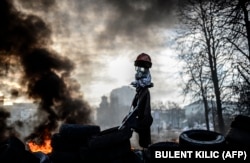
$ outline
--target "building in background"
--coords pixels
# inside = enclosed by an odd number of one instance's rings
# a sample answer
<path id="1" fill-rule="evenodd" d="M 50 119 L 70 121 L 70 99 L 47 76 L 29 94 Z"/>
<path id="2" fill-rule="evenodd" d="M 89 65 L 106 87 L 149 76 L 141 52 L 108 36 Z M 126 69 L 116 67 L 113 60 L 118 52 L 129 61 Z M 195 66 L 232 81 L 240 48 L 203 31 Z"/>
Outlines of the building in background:
<path id="1" fill-rule="evenodd" d="M 96 110 L 96 122 L 102 129 L 106 129 L 112 127 L 119 126 L 121 123 L 123 119 L 128 113 L 130 109 L 131 105 L 133 99 L 135 94 L 135 90 L 131 87 L 127 86 L 123 86 L 123 87 L 118 88 L 111 91 L 110 96 L 111 97 L 103 96 L 101 102 L 99 106 Z"/>

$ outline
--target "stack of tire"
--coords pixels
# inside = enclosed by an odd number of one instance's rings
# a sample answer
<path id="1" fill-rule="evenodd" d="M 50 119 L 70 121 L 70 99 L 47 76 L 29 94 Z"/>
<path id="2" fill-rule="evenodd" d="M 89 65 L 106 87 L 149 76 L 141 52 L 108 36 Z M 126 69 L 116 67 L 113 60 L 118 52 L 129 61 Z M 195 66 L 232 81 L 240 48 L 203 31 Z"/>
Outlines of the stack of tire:
<path id="1" fill-rule="evenodd" d="M 237 115 L 231 123 L 230 128 L 227 134 L 226 135 L 226 139 L 227 145 L 231 148 L 236 150 L 238 149 L 247 148 L 249 151 L 250 147 L 250 117 L 245 115 Z"/>
<path id="2" fill-rule="evenodd" d="M 24 163 L 40 163 L 40 159 L 34 155 L 34 154 L 27 150 L 26 151 L 25 145 L 21 140 L 16 137 L 9 137 L 8 139 L 2 142 L 0 142 L 0 162 L 3 163 Z"/>
<path id="3" fill-rule="evenodd" d="M 118 131 L 118 127 L 113 127 L 102 131 L 98 134 L 94 136 L 89 140 L 88 145 L 87 147 L 81 147 L 80 152 L 80 156 L 82 161 L 85 162 L 105 162 L 114 163 L 118 162 L 120 163 L 124 163 L 131 162 L 129 163 L 137 162 L 135 153 L 131 150 L 130 138 L 132 137 L 132 130 L 128 128 L 124 128 Z"/>
<path id="4" fill-rule="evenodd" d="M 80 148 L 88 146 L 88 142 L 91 137 L 100 133 L 100 127 L 95 125 L 91 125 L 73 124 L 62 124 L 60 127 L 59 132 L 52 135 L 51 144 L 52 148 L 52 152 L 49 154 L 50 160 L 54 163 L 78 163 L 82 162 L 81 158 L 80 157 Z"/>

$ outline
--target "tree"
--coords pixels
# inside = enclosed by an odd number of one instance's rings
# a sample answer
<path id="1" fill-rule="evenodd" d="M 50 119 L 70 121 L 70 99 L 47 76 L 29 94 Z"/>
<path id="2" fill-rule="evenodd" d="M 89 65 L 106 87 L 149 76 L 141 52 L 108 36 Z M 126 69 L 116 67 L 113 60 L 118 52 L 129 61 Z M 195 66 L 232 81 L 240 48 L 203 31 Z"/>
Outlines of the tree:
<path id="1" fill-rule="evenodd" d="M 248 84 L 244 84 L 239 87 L 234 87 L 234 88 L 233 92 L 239 96 L 238 99 L 238 107 L 236 111 L 239 113 L 237 114 L 243 114 L 250 115 L 250 86 Z"/>
<path id="2" fill-rule="evenodd" d="M 194 79 L 192 82 L 200 81 L 198 84 L 203 98 L 206 102 L 208 92 L 210 94 L 214 94 L 216 102 L 216 110 L 218 127 L 218 131 L 225 134 L 225 126 L 222 111 L 222 100 L 226 98 L 230 89 L 229 86 L 231 84 L 231 80 L 230 76 L 231 68 L 230 70 L 232 51 L 227 42 L 223 41 L 223 39 L 226 34 L 224 30 L 221 26 L 224 18 L 216 0 L 208 0 L 204 1 L 200 0 L 187 0 L 182 2 L 181 9 L 178 16 L 182 26 L 179 30 L 180 34 L 177 43 L 183 47 L 182 52 L 178 55 L 182 56 L 187 57 L 185 62 L 192 65 L 192 66 L 187 69 L 197 71 L 192 73 L 187 74 L 190 79 Z M 191 92 L 191 88 L 189 86 L 186 91 Z M 195 73 L 201 74 L 194 76 L 191 75 Z M 203 85 L 205 80 L 207 86 Z M 196 69 L 194 65 L 198 66 Z M 201 64 L 196 64 L 200 62 Z"/>
<path id="3" fill-rule="evenodd" d="M 234 0 L 236 1 L 221 0 L 219 4 L 224 16 L 225 16 L 224 22 L 221 27 L 227 32 L 227 36 L 226 34 L 225 39 L 231 46 L 234 53 L 232 57 L 233 61 L 231 66 L 234 68 L 232 88 L 233 93 L 237 98 L 240 107 L 238 111 L 242 114 L 250 114 L 249 105 L 247 98 L 249 98 L 249 94 L 246 93 L 246 90 L 249 90 L 250 84 L 250 69 L 249 71 L 250 63 L 250 25 L 249 16 L 250 4 L 249 0 Z"/>
<path id="4" fill-rule="evenodd" d="M 192 93 L 194 99 L 199 99 L 200 97 L 202 98 L 205 110 L 204 113 L 206 125 L 207 130 L 210 130 L 209 121 L 209 112 L 207 94 L 208 88 L 211 81 L 207 78 L 208 74 L 204 72 L 202 64 L 203 63 L 202 58 L 196 57 L 196 56 L 200 54 L 193 54 L 187 53 L 184 55 L 185 54 L 180 55 L 180 58 L 185 61 L 186 65 L 185 68 L 186 72 L 184 73 L 189 75 L 189 78 L 187 82 L 183 91 L 183 92 L 185 95 L 185 96 L 190 93 Z"/>

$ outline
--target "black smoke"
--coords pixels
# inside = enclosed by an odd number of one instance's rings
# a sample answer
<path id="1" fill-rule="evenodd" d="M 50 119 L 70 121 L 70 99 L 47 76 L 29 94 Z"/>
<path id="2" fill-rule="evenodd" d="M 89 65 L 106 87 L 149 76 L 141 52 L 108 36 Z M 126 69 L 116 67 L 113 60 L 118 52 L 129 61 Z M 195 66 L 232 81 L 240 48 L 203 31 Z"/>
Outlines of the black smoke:
<path id="1" fill-rule="evenodd" d="M 63 57 L 51 48 L 52 41 L 51 40 L 51 30 L 43 19 L 35 15 L 22 13 L 15 8 L 12 0 L 0 0 L 0 20 L 1 24 L 0 29 L 0 58 L 13 58 L 17 63 L 21 64 L 22 70 L 22 78 L 21 82 L 22 86 L 27 87 L 27 94 L 30 98 L 39 103 L 38 109 L 44 110 L 47 114 L 47 118 L 36 127 L 33 133 L 28 136 L 26 140 L 44 138 L 47 131 L 52 132 L 58 127 L 58 122 L 61 121 L 64 123 L 79 123 L 83 124 L 92 123 L 90 118 L 91 108 L 87 102 L 83 100 L 79 92 L 79 87 L 72 87 L 71 84 L 76 85 L 76 81 L 70 77 L 71 73 L 74 69 L 74 63 L 69 58 Z M 48 1 L 43 5 L 48 6 L 53 5 Z M 8 64 L 1 59 L 1 64 Z M 15 94 L 18 95 L 17 91 Z"/>
<path id="2" fill-rule="evenodd" d="M 6 135 L 8 135 L 9 131 L 10 128 L 6 125 L 6 120 L 9 116 L 10 118 L 10 113 L 6 111 L 5 110 L 4 108 L 0 107 L 0 142 L 6 139 Z"/>

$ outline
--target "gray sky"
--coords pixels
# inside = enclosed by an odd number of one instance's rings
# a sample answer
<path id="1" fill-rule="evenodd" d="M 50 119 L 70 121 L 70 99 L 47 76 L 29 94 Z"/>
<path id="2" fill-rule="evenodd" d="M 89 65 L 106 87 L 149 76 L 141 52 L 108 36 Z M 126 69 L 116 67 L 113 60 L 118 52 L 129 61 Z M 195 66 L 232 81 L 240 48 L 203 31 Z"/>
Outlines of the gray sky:
<path id="1" fill-rule="evenodd" d="M 148 53 L 152 59 L 153 65 L 151 69 L 152 79 L 154 87 L 150 89 L 152 101 L 172 101 L 183 105 L 183 98 L 180 94 L 181 89 L 180 85 L 181 81 L 178 73 L 181 69 L 181 64 L 175 59 L 176 55 L 176 51 L 171 48 L 174 34 L 173 31 L 176 21 L 174 13 L 175 4 L 176 0 L 53 0 L 43 0 L 36 1 L 16 0 L 17 9 L 29 14 L 35 14 L 41 17 L 52 28 L 52 38 L 53 42 L 52 47 L 61 55 L 66 56 L 75 62 L 75 69 L 72 74 L 80 85 L 84 97 L 91 105 L 98 105 L 102 95 L 109 95 L 111 90 L 125 85 L 129 85 L 134 79 L 134 61 L 138 54 L 142 52 Z"/>

